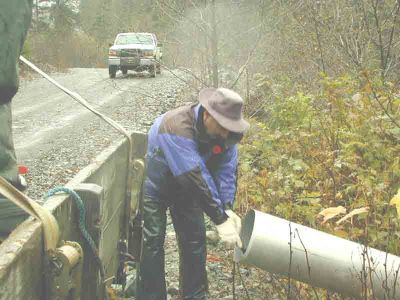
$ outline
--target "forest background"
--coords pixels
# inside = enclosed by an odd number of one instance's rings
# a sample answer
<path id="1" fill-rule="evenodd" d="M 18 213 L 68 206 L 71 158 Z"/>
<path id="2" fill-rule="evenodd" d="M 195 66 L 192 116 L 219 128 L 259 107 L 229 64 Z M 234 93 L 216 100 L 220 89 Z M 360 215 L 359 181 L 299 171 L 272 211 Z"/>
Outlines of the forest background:
<path id="1" fill-rule="evenodd" d="M 400 256 L 400 84 L 400 0 L 279 0 L 136 0 L 81 0 L 77 6 L 77 1 L 57 0 L 48 11 L 50 22 L 41 20 L 39 7 L 34 11 L 32 26 L 24 52 L 31 59 L 46 68 L 58 70 L 73 67 L 106 67 L 108 48 L 117 33 L 129 31 L 155 32 L 163 46 L 163 64 L 166 70 L 180 70 L 191 78 L 188 89 L 194 92 L 205 86 L 221 86 L 233 88 L 244 96 L 246 103 L 245 113 L 252 126 L 242 143 L 237 208 L 243 214 L 251 207 L 389 252 Z"/>

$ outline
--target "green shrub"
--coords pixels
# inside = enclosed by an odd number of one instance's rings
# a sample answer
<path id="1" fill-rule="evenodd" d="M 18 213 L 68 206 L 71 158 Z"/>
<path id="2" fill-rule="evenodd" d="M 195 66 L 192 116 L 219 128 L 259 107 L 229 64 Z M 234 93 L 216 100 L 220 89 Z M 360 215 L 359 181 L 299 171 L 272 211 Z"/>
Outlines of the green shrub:
<path id="1" fill-rule="evenodd" d="M 269 85 L 259 85 L 257 93 L 268 99 L 263 105 L 264 113 L 261 118 L 253 118 L 251 130 L 246 136 L 241 147 L 241 158 L 238 194 L 238 204 L 244 210 L 250 206 L 309 226 L 318 228 L 360 242 L 367 242 L 374 247 L 400 255 L 400 239 L 399 221 L 395 208 L 389 205 L 389 201 L 396 193 L 400 186 L 400 129 L 394 120 L 400 120 L 399 92 L 390 84 L 383 85 L 363 74 L 363 80 L 357 80 L 348 76 L 337 78 L 321 78 L 321 90 L 315 93 L 304 93 L 300 89 L 291 96 L 286 90 L 273 88 Z M 343 205 L 348 212 L 355 208 L 370 207 L 369 213 L 356 216 L 340 225 L 335 225 L 336 218 L 323 225 L 318 221 L 318 214 L 323 208 Z"/>

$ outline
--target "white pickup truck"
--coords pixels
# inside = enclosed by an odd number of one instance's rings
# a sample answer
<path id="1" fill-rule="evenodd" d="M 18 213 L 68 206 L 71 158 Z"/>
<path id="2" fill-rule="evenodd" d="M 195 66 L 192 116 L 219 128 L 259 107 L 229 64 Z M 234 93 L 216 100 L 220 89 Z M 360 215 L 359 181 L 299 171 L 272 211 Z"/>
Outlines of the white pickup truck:
<path id="1" fill-rule="evenodd" d="M 128 70 L 141 71 L 147 70 L 153 78 L 154 77 L 161 72 L 161 66 L 160 62 L 162 55 L 161 44 L 157 42 L 156 34 L 152 33 L 136 33 L 132 32 L 130 33 L 119 33 L 116 37 L 114 43 L 109 49 L 108 60 L 109 72 L 110 78 L 115 78 L 117 70 L 121 70 L 123 74 L 127 74 Z"/>

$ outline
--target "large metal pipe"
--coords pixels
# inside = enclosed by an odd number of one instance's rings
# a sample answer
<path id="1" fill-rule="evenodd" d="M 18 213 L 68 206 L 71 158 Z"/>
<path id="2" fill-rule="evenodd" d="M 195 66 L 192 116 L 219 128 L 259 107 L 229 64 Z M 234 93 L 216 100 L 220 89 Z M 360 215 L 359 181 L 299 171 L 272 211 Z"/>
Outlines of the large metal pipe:
<path id="1" fill-rule="evenodd" d="M 234 261 L 256 266 L 269 272 L 278 274 L 319 287 L 357 298 L 368 298 L 364 295 L 372 295 L 374 299 L 400 299 L 400 286 L 399 282 L 400 258 L 390 254 L 316 230 L 267 214 L 252 209 L 244 218 L 242 224 L 241 238 L 243 243 L 243 249 L 235 248 Z"/>

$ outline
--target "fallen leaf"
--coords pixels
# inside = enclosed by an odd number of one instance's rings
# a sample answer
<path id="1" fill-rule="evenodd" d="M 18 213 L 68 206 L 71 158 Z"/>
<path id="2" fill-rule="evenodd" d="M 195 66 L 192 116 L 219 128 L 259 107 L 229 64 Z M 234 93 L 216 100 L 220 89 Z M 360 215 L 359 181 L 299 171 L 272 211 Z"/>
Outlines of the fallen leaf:
<path id="1" fill-rule="evenodd" d="M 346 209 L 342 206 L 339 206 L 335 207 L 330 207 L 323 210 L 318 214 L 324 217 L 322 224 L 326 223 L 329 219 L 331 219 L 340 214 L 344 214 L 346 213 Z"/>
<path id="2" fill-rule="evenodd" d="M 117 300 L 118 298 L 116 290 L 110 287 L 107 287 L 107 291 L 108 297 L 109 300 Z"/>
<path id="3" fill-rule="evenodd" d="M 396 206 L 397 213 L 399 218 L 400 218 L 400 188 L 397 193 L 390 201 L 390 205 L 392 205 Z"/>
<path id="4" fill-rule="evenodd" d="M 334 234 L 339 237 L 344 238 L 348 238 L 348 233 L 345 231 L 341 229 L 336 229 L 335 227 L 334 232 Z"/>
<path id="5" fill-rule="evenodd" d="M 354 209 L 349 213 L 336 222 L 337 225 L 341 224 L 341 223 L 350 218 L 356 215 L 362 214 L 364 213 L 368 213 L 370 208 L 368 207 L 364 207 L 362 208 Z"/>
<path id="6" fill-rule="evenodd" d="M 214 255 L 209 254 L 208 256 L 207 254 L 207 261 L 212 262 L 221 262 L 223 261 L 222 258 L 219 257 Z"/>

